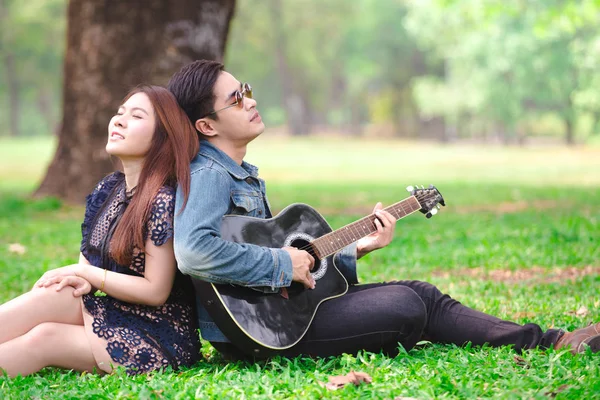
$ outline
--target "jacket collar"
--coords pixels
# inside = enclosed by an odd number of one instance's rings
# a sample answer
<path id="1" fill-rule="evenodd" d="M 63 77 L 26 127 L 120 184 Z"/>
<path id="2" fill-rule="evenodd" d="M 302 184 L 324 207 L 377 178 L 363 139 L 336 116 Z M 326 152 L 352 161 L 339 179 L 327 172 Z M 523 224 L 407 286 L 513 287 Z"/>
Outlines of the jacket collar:
<path id="1" fill-rule="evenodd" d="M 238 164 L 231 158 L 221 150 L 205 139 L 200 139 L 200 147 L 199 154 L 208 158 L 219 164 L 229 172 L 233 176 L 238 179 L 245 179 L 250 176 L 258 177 L 258 168 L 244 160 L 241 165 Z"/>

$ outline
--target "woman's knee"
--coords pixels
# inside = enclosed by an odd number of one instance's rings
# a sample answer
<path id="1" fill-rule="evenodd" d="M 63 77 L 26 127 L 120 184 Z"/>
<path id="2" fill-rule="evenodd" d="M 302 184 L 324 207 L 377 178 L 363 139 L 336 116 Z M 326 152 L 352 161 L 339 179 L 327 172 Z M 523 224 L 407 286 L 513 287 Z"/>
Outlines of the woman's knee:
<path id="1" fill-rule="evenodd" d="M 81 297 L 75 297 L 73 293 L 75 289 L 71 286 L 63 287 L 60 291 L 56 291 L 56 284 L 49 287 L 35 288 L 30 291 L 31 295 L 35 297 L 35 304 L 39 304 L 42 308 L 48 311 L 50 315 L 55 316 L 52 318 L 57 318 L 61 322 L 82 325 L 83 323 Z"/>
<path id="2" fill-rule="evenodd" d="M 35 354 L 42 354 L 42 350 L 47 347 L 54 348 L 55 345 L 61 334 L 59 326 L 62 324 L 51 322 L 45 322 L 37 325 L 23 336 L 25 342 L 26 348 Z"/>
<path id="3" fill-rule="evenodd" d="M 79 299 L 73 296 L 74 288 L 69 286 L 63 288 L 59 291 L 56 291 L 56 284 L 48 287 L 34 287 L 29 293 L 29 295 L 34 297 L 35 300 L 44 304 L 49 304 L 58 303 L 56 304 L 72 303 L 76 304 Z"/>

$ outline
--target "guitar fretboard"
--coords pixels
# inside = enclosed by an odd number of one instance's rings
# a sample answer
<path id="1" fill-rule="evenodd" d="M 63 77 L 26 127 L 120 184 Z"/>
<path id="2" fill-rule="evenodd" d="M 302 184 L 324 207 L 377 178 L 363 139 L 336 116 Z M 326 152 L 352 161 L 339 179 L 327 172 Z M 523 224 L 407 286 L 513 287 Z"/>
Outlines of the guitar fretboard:
<path id="1" fill-rule="evenodd" d="M 332 232 L 312 241 L 311 243 L 318 258 L 322 259 L 335 253 L 350 244 L 378 230 L 375 224 L 376 216 L 372 214 Z M 415 196 L 412 196 L 384 209 L 398 219 L 403 218 L 421 209 L 421 206 Z"/>

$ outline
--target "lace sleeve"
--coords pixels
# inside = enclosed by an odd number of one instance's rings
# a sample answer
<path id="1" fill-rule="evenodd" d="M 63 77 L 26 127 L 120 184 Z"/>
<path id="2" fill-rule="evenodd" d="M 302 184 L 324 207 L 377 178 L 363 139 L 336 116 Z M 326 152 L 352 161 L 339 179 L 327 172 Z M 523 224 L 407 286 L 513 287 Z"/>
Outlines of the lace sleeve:
<path id="1" fill-rule="evenodd" d="M 173 223 L 175 203 L 175 189 L 164 185 L 159 191 L 154 199 L 147 226 L 148 237 L 155 246 L 160 246 L 167 242 L 173 235 Z"/>
<path id="2" fill-rule="evenodd" d="M 81 227 L 82 235 L 80 250 L 85 255 L 87 247 L 87 241 L 91 225 L 102 205 L 106 200 L 110 192 L 122 177 L 122 172 L 115 172 L 105 177 L 98 183 L 94 189 L 86 198 L 86 207 L 84 217 Z"/>

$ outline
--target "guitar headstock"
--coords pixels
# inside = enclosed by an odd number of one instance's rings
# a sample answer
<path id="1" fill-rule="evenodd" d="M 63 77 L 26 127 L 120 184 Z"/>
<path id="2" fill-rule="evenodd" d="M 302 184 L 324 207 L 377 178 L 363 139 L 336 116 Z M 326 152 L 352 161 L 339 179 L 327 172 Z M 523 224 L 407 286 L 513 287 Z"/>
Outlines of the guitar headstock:
<path id="1" fill-rule="evenodd" d="M 427 218 L 430 218 L 437 213 L 441 206 L 445 206 L 445 203 L 443 197 L 439 191 L 432 184 L 428 188 L 408 186 L 407 191 L 411 193 L 411 195 L 415 196 L 421 207 L 419 211 L 426 215 Z"/>

